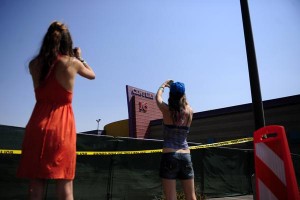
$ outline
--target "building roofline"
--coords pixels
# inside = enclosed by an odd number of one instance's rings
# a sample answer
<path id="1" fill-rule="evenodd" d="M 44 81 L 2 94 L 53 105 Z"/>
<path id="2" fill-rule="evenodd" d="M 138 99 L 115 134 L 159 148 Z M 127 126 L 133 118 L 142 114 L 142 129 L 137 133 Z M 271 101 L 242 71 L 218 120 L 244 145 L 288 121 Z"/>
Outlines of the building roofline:
<path id="1" fill-rule="evenodd" d="M 199 112 L 193 114 L 193 119 L 195 120 L 196 119 L 212 117 L 223 115 L 236 113 L 243 112 L 248 112 L 252 111 L 252 103 L 247 103 L 249 104 L 245 104 L 234 106 L 222 108 L 211 110 Z M 263 103 L 264 109 L 268 109 L 270 108 L 283 106 L 287 105 L 300 104 L 300 95 L 293 95 L 295 96 L 291 96 L 274 99 L 268 100 L 263 101 Z M 156 119 L 158 120 L 154 120 L 150 121 L 150 126 L 154 125 L 158 125 L 162 124 L 162 119 Z"/>

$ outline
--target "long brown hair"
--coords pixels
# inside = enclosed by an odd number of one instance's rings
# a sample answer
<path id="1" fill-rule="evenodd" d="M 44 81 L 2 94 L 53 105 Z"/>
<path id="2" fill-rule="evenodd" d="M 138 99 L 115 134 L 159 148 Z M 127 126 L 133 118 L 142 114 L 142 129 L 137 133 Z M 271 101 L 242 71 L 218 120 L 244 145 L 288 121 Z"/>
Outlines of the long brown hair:
<path id="1" fill-rule="evenodd" d="M 186 99 L 186 95 L 185 94 L 179 98 L 175 96 L 171 93 L 169 95 L 168 103 L 169 109 L 173 123 L 174 124 L 175 124 L 181 120 L 184 120 L 186 107 L 188 104 Z"/>
<path id="2" fill-rule="evenodd" d="M 70 32 L 69 31 L 67 27 L 63 23 L 56 21 L 50 24 L 47 32 L 44 37 L 39 53 L 34 59 L 39 61 L 40 69 L 39 83 L 40 82 L 41 82 L 46 78 L 50 71 L 54 62 L 57 58 L 58 55 L 67 55 L 72 57 L 74 56 L 73 47 L 73 43 Z"/>

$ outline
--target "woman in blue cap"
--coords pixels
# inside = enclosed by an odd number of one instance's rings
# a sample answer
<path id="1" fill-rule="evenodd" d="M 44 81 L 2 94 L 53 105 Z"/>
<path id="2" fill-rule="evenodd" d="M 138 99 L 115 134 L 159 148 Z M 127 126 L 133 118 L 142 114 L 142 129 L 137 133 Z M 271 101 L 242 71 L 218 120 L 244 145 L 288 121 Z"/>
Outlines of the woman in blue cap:
<path id="1" fill-rule="evenodd" d="M 196 200 L 194 185 L 194 174 L 189 147 L 188 148 L 187 137 L 192 120 L 193 112 L 186 99 L 184 83 L 178 82 L 173 82 L 172 80 L 168 80 L 159 87 L 156 96 L 156 102 L 163 115 L 163 136 L 164 140 L 163 147 L 163 152 L 160 167 L 160 176 L 161 178 L 165 196 L 167 200 L 176 199 L 176 178 L 181 180 L 186 199 L 191 200 Z M 169 95 L 168 104 L 164 103 L 162 97 L 165 87 L 170 88 Z"/>

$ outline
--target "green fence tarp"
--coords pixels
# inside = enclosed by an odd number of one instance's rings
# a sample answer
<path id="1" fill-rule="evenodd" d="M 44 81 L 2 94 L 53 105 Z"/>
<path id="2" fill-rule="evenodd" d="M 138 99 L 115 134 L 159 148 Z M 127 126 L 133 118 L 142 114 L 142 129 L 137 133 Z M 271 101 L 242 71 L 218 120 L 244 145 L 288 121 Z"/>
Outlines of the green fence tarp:
<path id="1" fill-rule="evenodd" d="M 127 200 L 144 199 L 142 200 L 162 199 L 162 190 L 161 181 L 158 175 L 161 153 L 150 153 L 148 154 L 108 155 L 95 155 L 91 156 L 81 155 L 77 155 L 76 173 L 74 184 L 74 196 L 76 200 L 92 200 L 96 199 Z M 251 176 L 254 172 L 253 154 L 252 150 L 244 150 L 225 147 L 218 148 L 198 149 L 191 151 L 192 158 L 195 174 L 195 185 L 197 194 L 203 194 L 208 197 L 218 197 L 239 195 L 252 194 Z M 77 134 L 77 151 L 129 151 L 159 149 L 162 147 L 162 141 L 152 140 L 143 140 L 128 138 L 117 138 L 106 136 L 98 136 Z M 26 199 L 28 191 L 28 180 L 16 179 L 16 170 L 20 159 L 20 155 L 8 154 L 0 154 L 0 200 L 7 199 L 11 200 Z M 12 127 L 0 126 L 0 149 L 20 149 L 25 129 Z M 47 197 L 44 199 L 56 199 L 55 194 L 55 181 L 49 180 L 47 187 Z M 299 166 L 300 161 L 299 157 L 293 158 L 295 166 Z M 178 189 L 181 193 L 180 181 L 178 181 Z M 298 178 L 299 173 L 295 170 Z"/>

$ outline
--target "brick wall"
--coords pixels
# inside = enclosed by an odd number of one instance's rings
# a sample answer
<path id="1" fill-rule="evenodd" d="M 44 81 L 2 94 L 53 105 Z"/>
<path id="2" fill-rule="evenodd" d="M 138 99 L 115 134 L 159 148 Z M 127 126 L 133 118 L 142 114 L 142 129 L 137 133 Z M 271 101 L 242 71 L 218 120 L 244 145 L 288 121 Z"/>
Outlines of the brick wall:
<path id="1" fill-rule="evenodd" d="M 134 111 L 134 116 L 133 116 L 135 123 L 135 134 L 137 138 L 148 138 L 148 136 L 150 129 L 149 125 L 151 120 L 160 119 L 162 119 L 162 114 L 156 104 L 155 98 L 153 99 L 149 99 L 138 96 L 134 96 L 133 99 L 134 107 L 133 105 Z"/>

